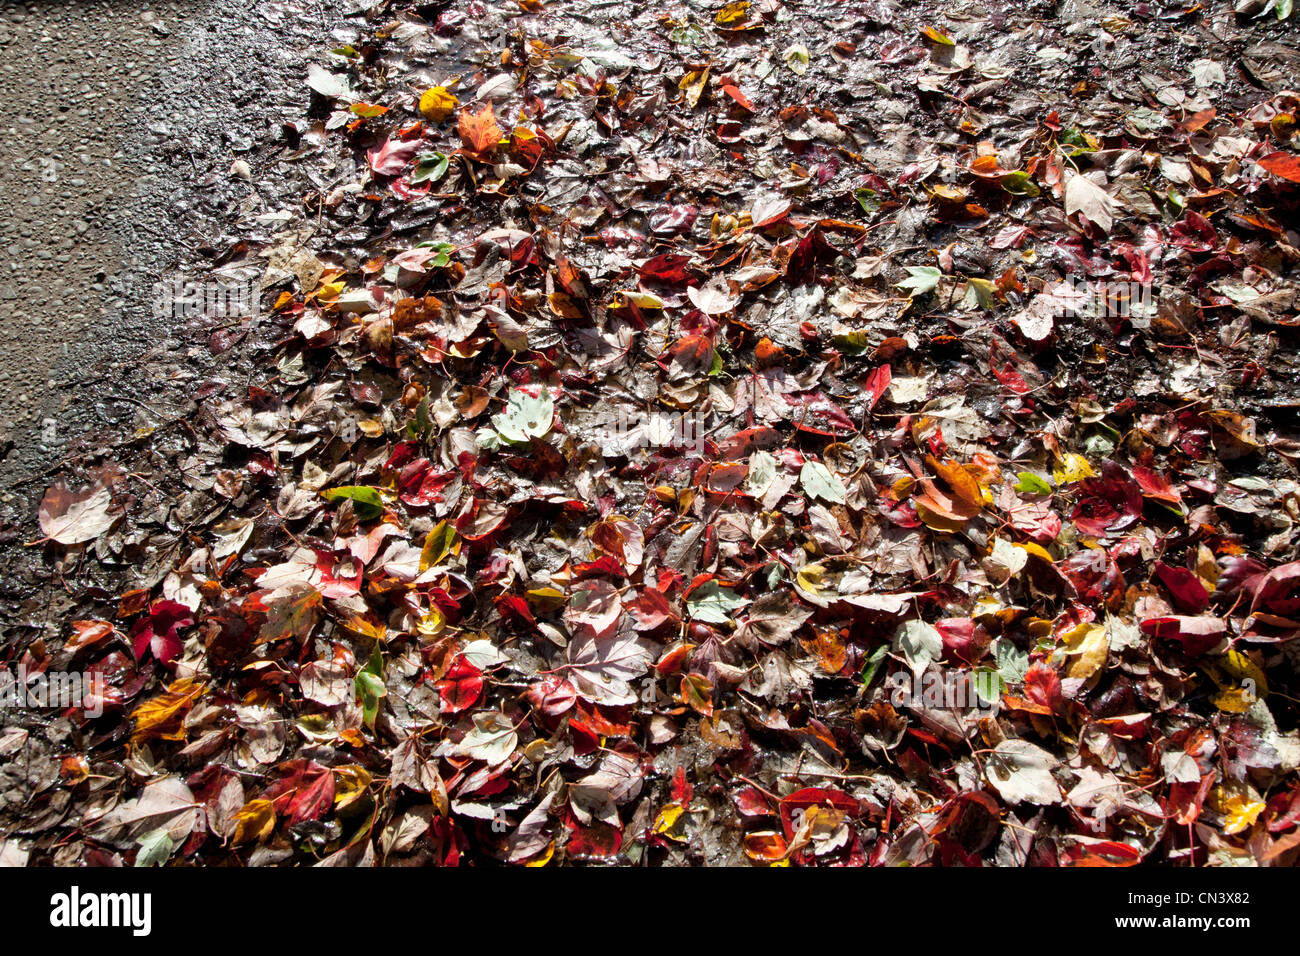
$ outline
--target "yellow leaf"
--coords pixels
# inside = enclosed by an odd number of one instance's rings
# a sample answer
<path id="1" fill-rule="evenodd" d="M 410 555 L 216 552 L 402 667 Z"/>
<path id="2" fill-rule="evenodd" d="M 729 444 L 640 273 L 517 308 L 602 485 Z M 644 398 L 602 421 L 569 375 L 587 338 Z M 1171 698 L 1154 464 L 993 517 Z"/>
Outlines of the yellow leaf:
<path id="1" fill-rule="evenodd" d="M 1105 626 L 1093 622 L 1079 625 L 1064 635 L 1066 646 L 1066 653 L 1074 657 L 1066 669 L 1067 676 L 1086 680 L 1090 678 L 1106 664 L 1109 648 L 1108 635 Z"/>
<path id="2" fill-rule="evenodd" d="M 336 808 L 343 808 L 354 802 L 367 792 L 371 781 L 371 776 L 368 771 L 358 765 L 353 764 L 334 767 L 335 779 L 335 794 L 334 801 Z"/>
<path id="3" fill-rule="evenodd" d="M 796 574 L 796 580 L 799 588 L 815 596 L 819 595 L 822 588 L 822 583 L 826 569 L 821 564 L 807 564 Z"/>
<path id="4" fill-rule="evenodd" d="M 1086 478 L 1095 477 L 1096 473 L 1085 457 L 1074 453 L 1065 453 L 1060 459 L 1053 471 L 1054 480 L 1058 485 L 1076 482 Z"/>
<path id="5" fill-rule="evenodd" d="M 345 628 L 372 641 L 387 642 L 387 626 L 383 623 L 370 620 L 360 615 L 355 615 L 342 623 Z"/>
<path id="6" fill-rule="evenodd" d="M 1247 713 L 1256 701 L 1269 693 L 1266 676 L 1247 656 L 1236 650 L 1229 650 L 1222 658 L 1205 665 L 1206 672 L 1220 689 L 1211 699 L 1217 709 L 1231 713 Z"/>
<path id="7" fill-rule="evenodd" d="M 694 71 L 689 73 L 679 81 L 679 87 L 685 94 L 685 101 L 688 109 L 693 109 L 697 106 L 706 87 L 710 71 L 707 67 L 702 71 Z"/>
<path id="8" fill-rule="evenodd" d="M 679 842 L 685 842 L 686 836 L 679 832 L 673 832 L 686 811 L 677 803 L 669 803 L 661 809 L 653 826 L 654 832 Z"/>
<path id="9" fill-rule="evenodd" d="M 554 841 L 552 841 L 543 852 L 529 860 L 523 865 L 526 867 L 544 867 L 550 862 L 554 854 Z"/>
<path id="10" fill-rule="evenodd" d="M 436 86 L 422 94 L 419 101 L 419 111 L 427 119 L 433 122 L 442 122 L 460 105 L 457 97 L 442 86 Z"/>
<path id="11" fill-rule="evenodd" d="M 1198 545 L 1198 550 L 1195 569 L 1195 573 L 1209 592 L 1214 592 L 1221 572 L 1212 551 L 1203 543 Z"/>
<path id="12" fill-rule="evenodd" d="M 432 606 L 417 625 L 418 632 L 424 636 L 433 637 L 441 633 L 446 627 L 446 618 L 439 608 Z"/>
<path id="13" fill-rule="evenodd" d="M 459 554 L 461 546 L 458 533 L 447 521 L 442 520 L 430 530 L 422 550 L 419 565 L 421 573 L 438 564 L 448 556 L 454 554 Z"/>
<path id="14" fill-rule="evenodd" d="M 133 740 L 138 741 L 154 738 L 166 740 L 184 740 L 186 735 L 181 720 L 202 693 L 206 690 L 206 686 L 190 678 L 184 678 L 171 683 L 164 694 L 142 703 L 131 715 L 136 725 L 132 735 Z"/>
<path id="15" fill-rule="evenodd" d="M 533 609 L 542 613 L 549 613 L 561 607 L 566 601 L 565 593 L 554 587 L 543 587 L 530 590 L 526 592 L 526 598 Z"/>
<path id="16" fill-rule="evenodd" d="M 665 306 L 663 299 L 656 295 L 649 293 L 631 290 L 618 290 L 610 303 L 610 308 L 621 308 L 630 303 L 643 310 L 662 310 Z"/>
<path id="17" fill-rule="evenodd" d="M 1248 829 L 1253 825 L 1266 806 L 1263 800 L 1259 799 L 1257 794 L 1247 786 L 1240 789 L 1235 788 L 1230 791 L 1222 787 L 1216 788 L 1214 795 L 1213 805 L 1223 815 L 1225 825 L 1223 831 L 1225 835 L 1232 835 Z"/>
<path id="18" fill-rule="evenodd" d="M 1030 555 L 1037 557 L 1045 561 L 1050 564 L 1055 563 L 1049 552 L 1041 546 L 1032 542 L 1025 542 L 1015 545 L 1025 551 Z"/>
<path id="19" fill-rule="evenodd" d="M 928 39 L 937 44 L 948 46 L 954 46 L 956 41 L 933 26 L 926 26 L 919 31 Z"/>
<path id="20" fill-rule="evenodd" d="M 323 305 L 335 302 L 348 286 L 344 279 L 340 278 L 326 282 L 322 282 L 308 297 Z"/>
<path id="21" fill-rule="evenodd" d="M 1242 688 L 1234 687 L 1221 690 L 1212 696 L 1211 700 L 1215 707 L 1224 712 L 1241 714 L 1248 712 L 1255 702 L 1257 698 Z"/>
<path id="22" fill-rule="evenodd" d="M 946 202 L 964 202 L 969 195 L 969 191 L 964 188 L 957 186 L 953 186 L 941 183 L 935 186 L 930 192 L 941 201 Z"/>
<path id="23" fill-rule="evenodd" d="M 1252 681 L 1256 696 L 1261 697 L 1269 693 L 1266 675 L 1249 657 L 1237 650 L 1229 650 L 1218 663 L 1233 677 L 1239 681 Z"/>
<path id="24" fill-rule="evenodd" d="M 735 23 L 744 21 L 747 17 L 750 4 L 747 0 L 733 0 L 722 7 L 715 16 L 715 23 L 720 26 L 725 26 Z"/>
<path id="25" fill-rule="evenodd" d="M 274 801 L 263 799 L 255 799 L 250 801 L 235 815 L 236 825 L 232 839 L 232 843 L 240 843 L 252 840 L 264 841 L 274 831 L 276 820 Z"/>

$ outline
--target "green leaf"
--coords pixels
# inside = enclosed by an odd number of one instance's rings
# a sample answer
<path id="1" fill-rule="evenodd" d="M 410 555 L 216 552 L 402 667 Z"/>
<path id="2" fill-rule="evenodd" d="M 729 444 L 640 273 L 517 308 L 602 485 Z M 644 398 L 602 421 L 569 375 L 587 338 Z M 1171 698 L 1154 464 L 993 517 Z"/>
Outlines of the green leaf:
<path id="1" fill-rule="evenodd" d="M 996 303 L 996 287 L 992 281 L 980 278 L 968 278 L 964 298 L 964 305 L 971 308 L 978 307 L 988 310 L 993 309 Z"/>
<path id="2" fill-rule="evenodd" d="M 140 846 L 135 862 L 136 867 L 160 866 L 165 864 L 172 854 L 174 847 L 174 843 L 166 829 L 159 828 L 149 831 L 138 838 L 137 842 Z"/>
<path id="3" fill-rule="evenodd" d="M 842 483 L 820 462 L 806 461 L 801 469 L 800 478 L 801 486 L 806 493 L 815 498 L 819 498 L 829 503 L 844 503 L 846 495 L 846 491 Z"/>
<path id="4" fill-rule="evenodd" d="M 910 290 L 910 296 L 923 295 L 932 291 L 936 288 L 942 276 L 941 272 L 938 268 L 930 266 L 906 267 L 909 277 L 896 284 L 896 287 Z"/>
<path id="5" fill-rule="evenodd" d="M 864 691 L 868 688 L 878 670 L 880 662 L 883 660 L 888 651 L 888 645 L 881 645 L 868 657 L 861 673 L 861 683 Z"/>
<path id="6" fill-rule="evenodd" d="M 1025 493 L 1045 495 L 1052 495 L 1052 487 L 1043 477 L 1031 472 L 1021 472 L 1017 474 L 1018 480 L 1014 490 L 1018 493 Z"/>
<path id="7" fill-rule="evenodd" d="M 1109 436 L 1102 433 L 1092 433 L 1083 442 L 1083 449 L 1090 457 L 1099 458 L 1108 457 L 1115 449 L 1117 443 Z"/>
<path id="8" fill-rule="evenodd" d="M 999 700 L 1004 689 L 1005 685 L 999 673 L 993 668 L 984 667 L 975 669 L 972 676 L 972 681 L 976 694 L 984 704 L 991 705 Z"/>
<path id="9" fill-rule="evenodd" d="M 1098 147 L 1097 141 L 1088 134 L 1072 128 L 1063 132 L 1059 141 L 1063 152 L 1072 157 L 1085 153 L 1096 152 Z"/>
<path id="10" fill-rule="evenodd" d="M 879 210 L 881 202 L 877 197 L 876 191 L 866 188 L 858 188 L 853 194 L 855 199 L 866 214 L 873 214 Z"/>
<path id="11" fill-rule="evenodd" d="M 412 185 L 422 183 L 427 181 L 431 183 L 436 182 L 445 175 L 449 167 L 449 157 L 441 152 L 422 153 L 417 159 L 414 170 L 409 180 Z M 444 262 L 434 264 L 440 266 L 448 264 Z"/>
<path id="12" fill-rule="evenodd" d="M 721 586 L 715 581 L 709 581 L 692 591 L 687 601 L 688 609 L 692 618 L 707 623 L 724 624 L 730 621 L 734 612 L 749 603 L 748 600 L 735 594 L 733 590 Z"/>
<path id="13" fill-rule="evenodd" d="M 370 520 L 378 517 L 382 514 L 384 506 L 383 498 L 375 487 L 369 486 L 342 486 L 337 488 L 320 491 L 322 497 L 332 502 L 347 499 L 352 500 L 357 517 L 362 520 Z"/>
<path id="14" fill-rule="evenodd" d="M 1009 640 L 1003 639 L 998 642 L 996 655 L 997 665 L 997 673 L 1006 684 L 1014 684 L 1022 681 L 1029 665 L 1029 653 L 1017 649 Z"/>
<path id="15" fill-rule="evenodd" d="M 1006 191 L 1014 195 L 1031 197 L 1038 196 L 1040 192 L 1039 188 L 1032 180 L 1028 172 L 1024 171 L 1014 171 L 1000 178 L 1000 184 Z"/>
<path id="16" fill-rule="evenodd" d="M 362 702 L 363 719 L 367 727 L 373 728 L 377 715 L 380 699 L 386 696 L 387 691 L 383 676 L 383 659 L 380 647 L 376 644 L 366 665 L 355 677 L 355 689 Z"/>
<path id="17" fill-rule="evenodd" d="M 1276 16 L 1279 21 L 1288 19 L 1293 11 L 1293 4 L 1292 0 L 1278 0 L 1275 12 Z"/>

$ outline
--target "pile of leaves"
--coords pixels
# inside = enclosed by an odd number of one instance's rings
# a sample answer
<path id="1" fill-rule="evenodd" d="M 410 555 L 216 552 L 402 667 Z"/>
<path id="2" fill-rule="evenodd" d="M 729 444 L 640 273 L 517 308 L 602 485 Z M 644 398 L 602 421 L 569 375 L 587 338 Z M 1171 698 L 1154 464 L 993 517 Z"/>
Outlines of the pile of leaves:
<path id="1" fill-rule="evenodd" d="M 1300 844 L 1296 651 L 1300 622 L 1297 330 L 1297 54 L 1289 4 L 970 5 L 741 1 L 724 4 L 455 3 L 376 6 L 355 39 L 323 55 L 277 158 L 313 169 L 319 192 L 249 231 L 237 261 L 262 273 L 264 316 L 251 321 L 261 375 L 242 392 L 201 395 L 198 503 L 186 510 L 186 554 L 155 583 L 126 592 L 98 617 L 71 622 L 67 647 L 27 650 L 34 665 L 88 668 L 108 677 L 101 718 L 73 714 L 85 747 L 64 757 L 57 788 L 75 810 L 40 838 L 70 861 L 155 863 L 651 863 L 1079 865 L 1291 863 Z M 122 475 L 108 468 L 85 490 L 51 489 L 40 521 L 56 553 L 120 534 Z M 1153 289 L 1119 309 L 1076 309 L 1061 279 Z"/>

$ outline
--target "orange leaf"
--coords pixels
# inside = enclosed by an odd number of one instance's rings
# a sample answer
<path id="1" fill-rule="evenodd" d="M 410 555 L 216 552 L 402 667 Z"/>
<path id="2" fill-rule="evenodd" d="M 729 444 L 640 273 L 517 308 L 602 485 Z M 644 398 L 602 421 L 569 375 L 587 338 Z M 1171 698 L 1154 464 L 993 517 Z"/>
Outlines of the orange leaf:
<path id="1" fill-rule="evenodd" d="M 944 481 L 952 490 L 959 501 L 978 512 L 983 507 L 983 499 L 978 481 L 956 461 L 940 461 L 932 456 L 927 456 L 929 465 Z"/>
<path id="2" fill-rule="evenodd" d="M 458 132 L 466 151 L 479 154 L 491 151 L 501 140 L 503 133 L 497 122 L 491 103 L 485 103 L 477 114 L 467 109 L 461 111 L 458 122 Z"/>
<path id="3" fill-rule="evenodd" d="M 1292 182 L 1300 182 L 1300 158 L 1295 155 L 1281 151 L 1276 151 L 1258 160 L 1259 165 L 1272 174 Z"/>
<path id="4" fill-rule="evenodd" d="M 199 697 L 206 690 L 206 686 L 188 677 L 171 683 L 165 693 L 141 704 L 131 715 L 136 724 L 131 738 L 137 742 L 154 738 L 166 740 L 185 740 L 185 731 L 180 720 L 187 714 Z"/>
<path id="5" fill-rule="evenodd" d="M 744 839 L 744 851 L 747 857 L 755 862 L 770 863 L 784 859 L 788 846 L 787 842 L 782 834 L 776 831 L 759 831 L 747 835 Z"/>

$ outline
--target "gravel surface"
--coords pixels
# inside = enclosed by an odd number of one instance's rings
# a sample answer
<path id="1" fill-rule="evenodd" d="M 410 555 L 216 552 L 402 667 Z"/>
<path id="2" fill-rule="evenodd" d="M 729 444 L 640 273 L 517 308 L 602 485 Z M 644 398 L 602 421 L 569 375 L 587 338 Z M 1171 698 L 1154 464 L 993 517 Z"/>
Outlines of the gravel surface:
<path id="1" fill-rule="evenodd" d="M 0 164 L 0 239 L 9 253 L 0 269 L 0 332 L 10 351 L 0 373 L 0 504 L 29 515 L 40 484 L 33 481 L 68 455 L 184 412 L 164 388 L 170 365 L 190 366 L 197 360 L 175 318 L 156 312 L 153 287 L 215 250 L 233 209 L 262 201 L 263 186 L 230 171 L 236 159 L 257 167 L 261 147 L 277 138 L 280 121 L 300 110 L 307 59 L 318 54 L 332 24 L 342 20 L 345 5 L 332 0 L 260 4 L 172 2 L 0 5 L 0 82 L 8 99 Z"/>

